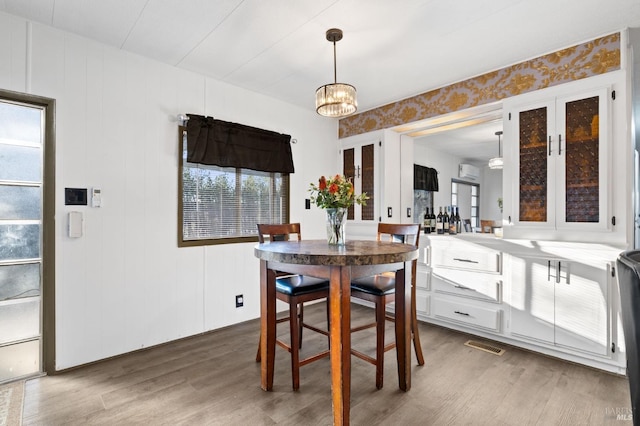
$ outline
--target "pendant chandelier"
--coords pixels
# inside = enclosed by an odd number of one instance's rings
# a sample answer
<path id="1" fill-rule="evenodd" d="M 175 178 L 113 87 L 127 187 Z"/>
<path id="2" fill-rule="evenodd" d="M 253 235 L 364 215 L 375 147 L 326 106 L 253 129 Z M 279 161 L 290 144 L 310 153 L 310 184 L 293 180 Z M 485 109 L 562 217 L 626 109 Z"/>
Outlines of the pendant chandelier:
<path id="1" fill-rule="evenodd" d="M 336 42 L 342 39 L 344 33 L 339 29 L 334 28 L 327 30 L 326 35 L 327 40 L 333 43 L 334 57 L 334 83 L 321 86 L 316 92 L 316 110 L 318 114 L 328 117 L 338 118 L 347 116 L 356 112 L 357 108 L 356 89 L 354 86 L 344 83 L 337 83 L 336 58 Z"/>
<path id="2" fill-rule="evenodd" d="M 501 155 L 500 142 L 500 137 L 503 133 L 502 131 L 498 131 L 494 134 L 498 136 L 498 142 L 499 148 L 498 157 L 497 157 L 490 159 L 489 163 L 488 164 L 490 169 L 502 169 L 503 167 L 503 159 Z"/>

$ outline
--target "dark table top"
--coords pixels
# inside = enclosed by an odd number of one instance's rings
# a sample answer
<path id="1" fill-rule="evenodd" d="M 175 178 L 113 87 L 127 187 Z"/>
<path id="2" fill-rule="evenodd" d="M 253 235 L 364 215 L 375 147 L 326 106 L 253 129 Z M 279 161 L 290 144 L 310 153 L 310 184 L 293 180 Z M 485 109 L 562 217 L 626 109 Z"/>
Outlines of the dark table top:
<path id="1" fill-rule="evenodd" d="M 255 256 L 262 260 L 294 264 L 319 265 L 335 265 L 339 266 L 354 265 L 368 265 L 385 264 L 410 261 L 418 257 L 418 250 L 416 246 L 394 242 L 358 240 L 346 241 L 345 246 L 329 245 L 326 240 L 304 240 L 300 241 L 294 241 L 274 242 L 259 244 L 254 249 Z"/>

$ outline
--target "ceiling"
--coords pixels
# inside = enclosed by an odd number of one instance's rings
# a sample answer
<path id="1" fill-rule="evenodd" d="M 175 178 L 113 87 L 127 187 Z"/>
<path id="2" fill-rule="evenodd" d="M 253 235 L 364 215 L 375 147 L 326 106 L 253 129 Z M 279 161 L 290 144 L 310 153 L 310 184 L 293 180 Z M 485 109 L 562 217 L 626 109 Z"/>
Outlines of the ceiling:
<path id="1" fill-rule="evenodd" d="M 325 30 L 334 27 L 344 30 L 344 38 L 337 43 L 337 80 L 355 85 L 358 90 L 359 111 L 367 110 L 628 27 L 640 27 L 640 0 L 317 0 L 0 0 L 0 11 L 42 23 L 187 70 L 192 71 L 311 110 L 315 109 L 314 94 L 317 87 L 333 81 L 333 45 L 325 39 Z"/>
<path id="2" fill-rule="evenodd" d="M 498 136 L 494 133 L 503 129 L 503 124 L 501 119 L 471 125 L 468 127 L 462 127 L 433 134 L 415 139 L 416 143 L 425 145 L 434 150 L 445 152 L 458 158 L 464 162 L 476 163 L 477 165 L 488 164 L 489 159 L 498 156 L 499 152 Z M 500 155 L 504 154 L 503 140 L 501 136 L 500 151 Z"/>

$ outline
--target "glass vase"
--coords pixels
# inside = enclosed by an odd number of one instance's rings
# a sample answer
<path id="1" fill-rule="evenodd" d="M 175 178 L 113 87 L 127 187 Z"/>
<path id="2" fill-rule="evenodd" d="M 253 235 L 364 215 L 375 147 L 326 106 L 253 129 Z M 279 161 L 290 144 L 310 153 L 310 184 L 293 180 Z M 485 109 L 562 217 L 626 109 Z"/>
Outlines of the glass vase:
<path id="1" fill-rule="evenodd" d="M 327 234 L 328 245 L 345 245 L 345 231 L 347 215 L 347 208 L 326 208 L 327 216 L 326 226 Z"/>

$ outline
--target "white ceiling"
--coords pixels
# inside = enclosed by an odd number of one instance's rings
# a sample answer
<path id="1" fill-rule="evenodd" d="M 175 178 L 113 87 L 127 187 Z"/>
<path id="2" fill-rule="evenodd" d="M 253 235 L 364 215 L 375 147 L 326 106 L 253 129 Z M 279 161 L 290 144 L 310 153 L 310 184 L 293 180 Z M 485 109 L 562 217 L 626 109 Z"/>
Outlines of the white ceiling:
<path id="1" fill-rule="evenodd" d="M 430 135 L 415 139 L 417 144 L 423 144 L 433 150 L 445 152 L 458 158 L 464 162 L 476 163 L 478 165 L 487 164 L 490 158 L 497 157 L 499 153 L 499 148 L 498 137 L 495 133 L 503 129 L 503 125 L 502 120 L 493 120 L 485 123 L 475 124 L 469 127 L 464 127 Z M 504 151 L 503 140 L 501 136 L 500 143 L 500 154 L 503 155 Z"/>
<path id="2" fill-rule="evenodd" d="M 344 30 L 344 38 L 337 43 L 337 81 L 353 84 L 358 90 L 359 112 L 376 107 L 625 28 L 640 26 L 640 0 L 244 0 L 0 0 L 0 11 L 30 19 L 122 49 L 279 99 L 313 111 L 315 89 L 333 80 L 333 47 L 325 38 L 326 29 L 336 27 Z"/>

